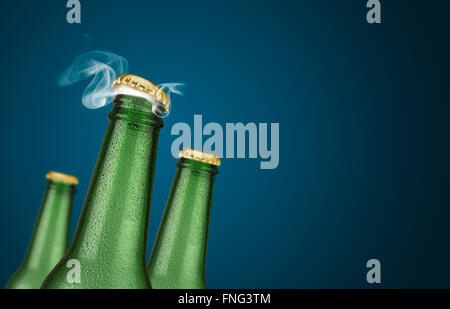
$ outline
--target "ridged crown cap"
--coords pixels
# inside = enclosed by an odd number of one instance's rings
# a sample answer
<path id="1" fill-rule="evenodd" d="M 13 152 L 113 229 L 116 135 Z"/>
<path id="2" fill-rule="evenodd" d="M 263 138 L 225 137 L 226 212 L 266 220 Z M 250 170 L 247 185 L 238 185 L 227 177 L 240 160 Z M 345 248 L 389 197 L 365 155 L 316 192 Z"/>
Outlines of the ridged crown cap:
<path id="1" fill-rule="evenodd" d="M 62 173 L 53 171 L 51 171 L 46 174 L 46 178 L 53 181 L 60 182 L 73 185 L 77 185 L 79 182 L 77 177 L 75 176 Z"/>
<path id="2" fill-rule="evenodd" d="M 141 77 L 131 74 L 122 74 L 116 78 L 112 85 L 113 90 L 120 94 L 120 87 L 126 87 L 141 92 L 145 98 L 149 99 L 150 101 L 155 102 L 162 104 L 166 108 L 165 112 L 169 111 L 170 105 L 170 98 L 168 94 L 162 89 L 153 83 Z"/>
<path id="3" fill-rule="evenodd" d="M 193 149 L 183 148 L 179 153 L 179 158 L 184 158 L 202 162 L 217 166 L 220 166 L 221 160 L 220 162 L 220 158 L 216 155 L 208 152 L 204 152 L 199 150 Z"/>

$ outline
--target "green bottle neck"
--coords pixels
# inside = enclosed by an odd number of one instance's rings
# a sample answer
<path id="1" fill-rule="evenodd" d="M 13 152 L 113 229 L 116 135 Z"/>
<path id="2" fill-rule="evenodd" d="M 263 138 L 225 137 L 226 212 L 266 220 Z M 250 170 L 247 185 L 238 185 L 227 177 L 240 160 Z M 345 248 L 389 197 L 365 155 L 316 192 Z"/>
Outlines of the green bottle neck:
<path id="1" fill-rule="evenodd" d="M 211 179 L 214 183 L 215 175 L 218 174 L 218 169 L 216 166 L 206 163 L 190 159 L 181 158 L 177 163 L 177 164 L 178 171 L 185 169 L 190 172 L 196 173 L 196 174 L 204 176 Z"/>
<path id="2" fill-rule="evenodd" d="M 159 288 L 205 288 L 204 278 L 211 206 L 215 176 L 219 172 L 216 166 L 188 159 L 181 159 L 177 164 L 177 171 L 172 186 L 149 263 L 149 272 L 153 287 Z"/>
<path id="3" fill-rule="evenodd" d="M 30 268 L 45 268 L 44 265 L 51 265 L 52 268 L 63 255 L 67 248 L 70 225 L 70 221 L 73 199 L 75 192 L 75 186 L 68 184 L 49 180 L 47 184 L 45 192 L 34 228 L 32 236 L 23 265 Z"/>
<path id="4" fill-rule="evenodd" d="M 129 263 L 143 263 L 145 256 L 151 197 L 159 131 L 163 124 L 163 120 L 153 114 L 151 103 L 144 99 L 126 95 L 119 95 L 114 98 L 114 106 L 109 115 L 110 119 L 100 151 L 71 248 L 69 254 L 71 258 L 81 258 L 84 263 L 102 263 L 94 268 L 100 270 L 103 265 L 129 265 Z"/>
<path id="5" fill-rule="evenodd" d="M 142 128 L 155 129 L 160 129 L 163 127 L 163 123 L 162 118 L 157 116 L 153 111 L 153 104 L 147 100 L 142 98 L 135 97 L 127 95 L 118 95 L 113 99 L 114 105 L 112 110 L 108 115 L 111 121 L 125 121 L 129 123 L 134 123 L 142 126 Z"/>
<path id="6" fill-rule="evenodd" d="M 186 233 L 186 240 L 190 243 L 196 245 L 191 247 L 185 246 L 185 258 L 197 261 L 189 271 L 195 271 L 203 277 L 205 269 L 210 217 L 215 177 L 218 171 L 216 166 L 194 160 L 181 158 L 177 164 L 177 171 L 174 182 L 175 190 L 174 194 L 169 198 L 168 204 L 177 204 L 177 198 L 183 198 L 182 206 L 186 211 L 186 223 L 183 227 L 187 228 Z"/>

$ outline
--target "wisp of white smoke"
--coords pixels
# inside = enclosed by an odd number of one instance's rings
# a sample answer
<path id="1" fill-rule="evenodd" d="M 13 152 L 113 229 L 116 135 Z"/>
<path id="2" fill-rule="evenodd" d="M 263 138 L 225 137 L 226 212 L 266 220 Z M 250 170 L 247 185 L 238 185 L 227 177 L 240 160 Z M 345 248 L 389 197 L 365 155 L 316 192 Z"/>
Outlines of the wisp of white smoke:
<path id="1" fill-rule="evenodd" d="M 185 85 L 184 83 L 163 83 L 158 85 L 159 88 L 168 94 L 170 99 L 172 93 L 183 96 L 183 94 L 179 88 Z M 160 111 L 153 110 L 154 114 L 162 118 L 164 118 L 168 117 L 172 108 L 172 104 L 170 104 L 169 110 L 164 113 Z M 154 105 L 154 109 L 159 108 L 158 105 Z"/>
<path id="2" fill-rule="evenodd" d="M 112 88 L 112 84 L 116 77 L 128 71 L 128 61 L 123 57 L 110 52 L 104 51 L 94 50 L 76 57 L 70 67 L 65 70 L 58 80 L 59 86 L 66 86 L 71 85 L 87 78 L 92 77 L 91 81 L 82 94 L 82 102 L 85 107 L 89 109 L 97 109 L 103 107 L 111 102 L 110 98 L 114 97 L 115 94 Z M 165 91 L 169 96 L 173 93 L 179 95 L 183 95 L 179 88 L 184 83 L 164 83 L 157 86 L 161 89 Z M 168 116 L 171 111 L 158 110 L 162 107 L 158 104 L 153 105 L 155 115 L 157 115 L 164 118 Z"/>
<path id="3" fill-rule="evenodd" d="M 89 77 L 93 78 L 82 94 L 82 102 L 85 107 L 89 109 L 95 109 L 100 108 L 109 103 L 114 94 L 111 86 L 116 77 L 128 71 L 128 61 L 124 58 L 111 52 L 95 50 L 76 57 L 70 67 L 65 70 L 58 80 L 59 86 L 65 86 L 73 84 Z"/>

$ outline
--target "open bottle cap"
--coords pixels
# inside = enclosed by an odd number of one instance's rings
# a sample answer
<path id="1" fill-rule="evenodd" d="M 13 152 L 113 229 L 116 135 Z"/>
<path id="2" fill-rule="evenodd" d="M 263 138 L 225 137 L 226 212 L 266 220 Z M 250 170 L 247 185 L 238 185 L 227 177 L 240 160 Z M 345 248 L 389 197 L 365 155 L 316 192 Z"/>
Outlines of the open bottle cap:
<path id="1" fill-rule="evenodd" d="M 56 182 L 60 182 L 72 185 L 77 185 L 79 182 L 77 177 L 75 176 L 57 172 L 53 171 L 51 171 L 46 174 L 46 178 L 49 180 L 55 181 Z"/>
<path id="2" fill-rule="evenodd" d="M 158 103 L 162 105 L 165 109 L 165 113 L 169 111 L 170 105 L 170 98 L 168 94 L 162 89 L 153 83 L 141 77 L 131 74 L 123 74 L 116 78 L 112 85 L 113 90 L 117 94 L 121 94 L 132 95 L 144 98 L 148 100 L 153 103 Z"/>
<path id="3" fill-rule="evenodd" d="M 206 163 L 217 166 L 220 166 L 220 158 L 216 155 L 215 154 L 194 149 L 183 148 L 180 152 L 179 154 L 179 158 L 184 158 L 193 160 Z"/>

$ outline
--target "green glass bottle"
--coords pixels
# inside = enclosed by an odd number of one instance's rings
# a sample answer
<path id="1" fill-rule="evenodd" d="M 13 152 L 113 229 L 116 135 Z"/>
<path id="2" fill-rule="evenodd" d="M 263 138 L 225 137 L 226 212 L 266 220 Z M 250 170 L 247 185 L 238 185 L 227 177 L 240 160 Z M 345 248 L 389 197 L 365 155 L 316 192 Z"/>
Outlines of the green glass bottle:
<path id="1" fill-rule="evenodd" d="M 152 83 L 140 77 L 128 74 L 117 77 L 112 86 L 116 94 L 113 100 L 114 106 L 109 115 L 110 121 L 107 128 L 72 244 L 66 254 L 45 280 L 42 287 L 51 289 L 60 288 L 100 289 L 113 288 L 151 288 L 145 265 L 145 258 L 151 198 L 159 132 L 164 123 L 156 110 L 168 110 L 168 95 Z M 71 261 L 76 261 L 80 269 L 79 281 L 68 280 Z M 155 104 L 160 106 L 155 109 Z"/>
<path id="2" fill-rule="evenodd" d="M 56 172 L 49 172 L 46 176 L 48 181 L 37 220 L 35 224 L 31 240 L 24 260 L 22 264 L 6 285 L 7 289 L 39 289 L 42 283 L 48 274 L 63 256 L 67 248 L 69 234 L 72 205 L 75 192 L 75 187 L 78 183 L 78 179 L 74 176 L 64 174 Z"/>
<path id="3" fill-rule="evenodd" d="M 164 289 L 205 289 L 205 267 L 210 213 L 215 175 L 219 172 L 217 168 L 220 164 L 220 158 L 212 154 L 190 149 L 183 149 L 180 153 L 180 159 L 177 165 L 177 169 L 151 255 L 148 267 L 148 271 L 153 288 Z"/>

